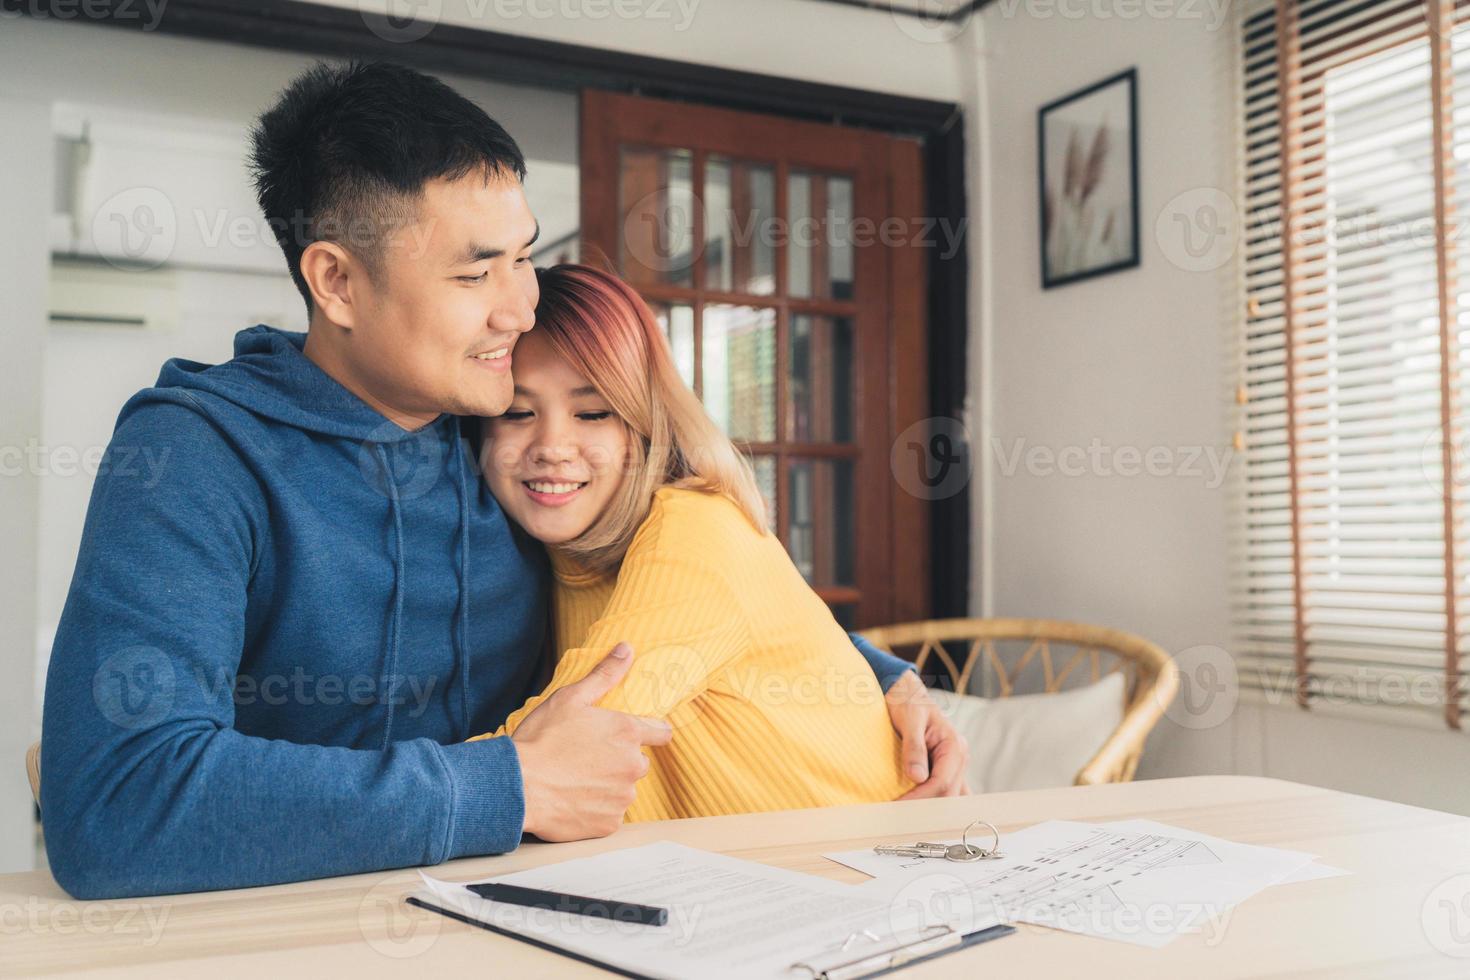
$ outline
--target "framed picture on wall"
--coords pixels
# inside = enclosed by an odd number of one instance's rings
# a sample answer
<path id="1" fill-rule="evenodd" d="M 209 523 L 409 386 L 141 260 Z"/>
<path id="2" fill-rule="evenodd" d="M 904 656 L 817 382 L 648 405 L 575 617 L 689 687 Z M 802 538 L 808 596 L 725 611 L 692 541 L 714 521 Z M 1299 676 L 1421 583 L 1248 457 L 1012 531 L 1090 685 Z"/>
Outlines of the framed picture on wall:
<path id="1" fill-rule="evenodd" d="M 1131 68 L 1043 106 L 1038 111 L 1038 143 L 1040 194 L 1042 284 L 1048 288 L 1139 265 L 1138 177 L 1136 111 L 1136 68 Z"/>

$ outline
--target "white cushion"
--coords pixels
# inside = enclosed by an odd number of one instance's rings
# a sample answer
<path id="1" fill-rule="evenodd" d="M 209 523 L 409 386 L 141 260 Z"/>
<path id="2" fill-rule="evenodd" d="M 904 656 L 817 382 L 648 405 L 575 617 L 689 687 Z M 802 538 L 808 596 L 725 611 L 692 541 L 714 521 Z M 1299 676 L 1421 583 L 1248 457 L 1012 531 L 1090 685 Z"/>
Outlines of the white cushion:
<path id="1" fill-rule="evenodd" d="M 1079 771 L 1099 750 L 1123 718 L 1124 676 L 1115 672 L 1090 685 L 1053 694 L 1032 694 L 990 699 L 935 690 L 930 695 L 969 744 L 969 767 L 966 773 L 971 790 L 976 793 L 1072 786 Z"/>

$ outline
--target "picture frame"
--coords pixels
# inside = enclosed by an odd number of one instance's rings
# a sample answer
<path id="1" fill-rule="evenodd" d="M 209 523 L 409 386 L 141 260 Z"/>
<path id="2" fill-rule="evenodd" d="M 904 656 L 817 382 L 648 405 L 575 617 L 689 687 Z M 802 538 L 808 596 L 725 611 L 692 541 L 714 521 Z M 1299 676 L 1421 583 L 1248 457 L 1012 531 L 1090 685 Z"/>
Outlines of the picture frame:
<path id="1" fill-rule="evenodd" d="M 1131 67 L 1042 106 L 1037 114 L 1040 257 L 1044 290 L 1140 265 L 1138 197 L 1137 68 Z"/>

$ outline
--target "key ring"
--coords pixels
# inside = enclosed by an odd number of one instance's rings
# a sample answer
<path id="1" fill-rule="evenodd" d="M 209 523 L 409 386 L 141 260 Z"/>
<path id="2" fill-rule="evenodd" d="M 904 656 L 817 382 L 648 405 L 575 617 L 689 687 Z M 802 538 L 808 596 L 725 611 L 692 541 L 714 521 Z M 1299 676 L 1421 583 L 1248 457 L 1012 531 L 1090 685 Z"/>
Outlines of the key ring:
<path id="1" fill-rule="evenodd" d="M 977 820 L 968 825 L 962 833 L 962 845 L 969 851 L 978 852 L 982 858 L 1000 857 L 999 847 L 1000 835 L 996 827 L 987 821 Z M 981 826 L 988 828 L 992 834 L 993 839 L 992 848 L 986 849 L 971 844 L 968 840 L 968 833 L 975 828 Z"/>

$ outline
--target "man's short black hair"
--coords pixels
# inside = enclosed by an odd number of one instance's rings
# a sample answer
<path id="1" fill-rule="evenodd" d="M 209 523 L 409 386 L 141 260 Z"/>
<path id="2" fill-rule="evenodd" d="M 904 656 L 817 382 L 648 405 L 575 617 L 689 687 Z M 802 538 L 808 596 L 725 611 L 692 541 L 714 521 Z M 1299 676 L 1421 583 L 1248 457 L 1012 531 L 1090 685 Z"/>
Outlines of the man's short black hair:
<path id="1" fill-rule="evenodd" d="M 426 182 L 436 179 L 457 180 L 478 169 L 488 176 L 525 177 L 525 161 L 514 139 L 479 107 L 436 78 L 391 62 L 353 62 L 342 65 L 319 63 L 296 78 L 252 129 L 251 169 L 260 206 L 286 257 L 289 271 L 311 314 L 313 299 L 299 267 L 303 252 L 314 241 L 334 241 L 362 260 L 375 279 L 383 272 L 384 245 L 394 228 L 413 220 L 414 206 Z"/>

